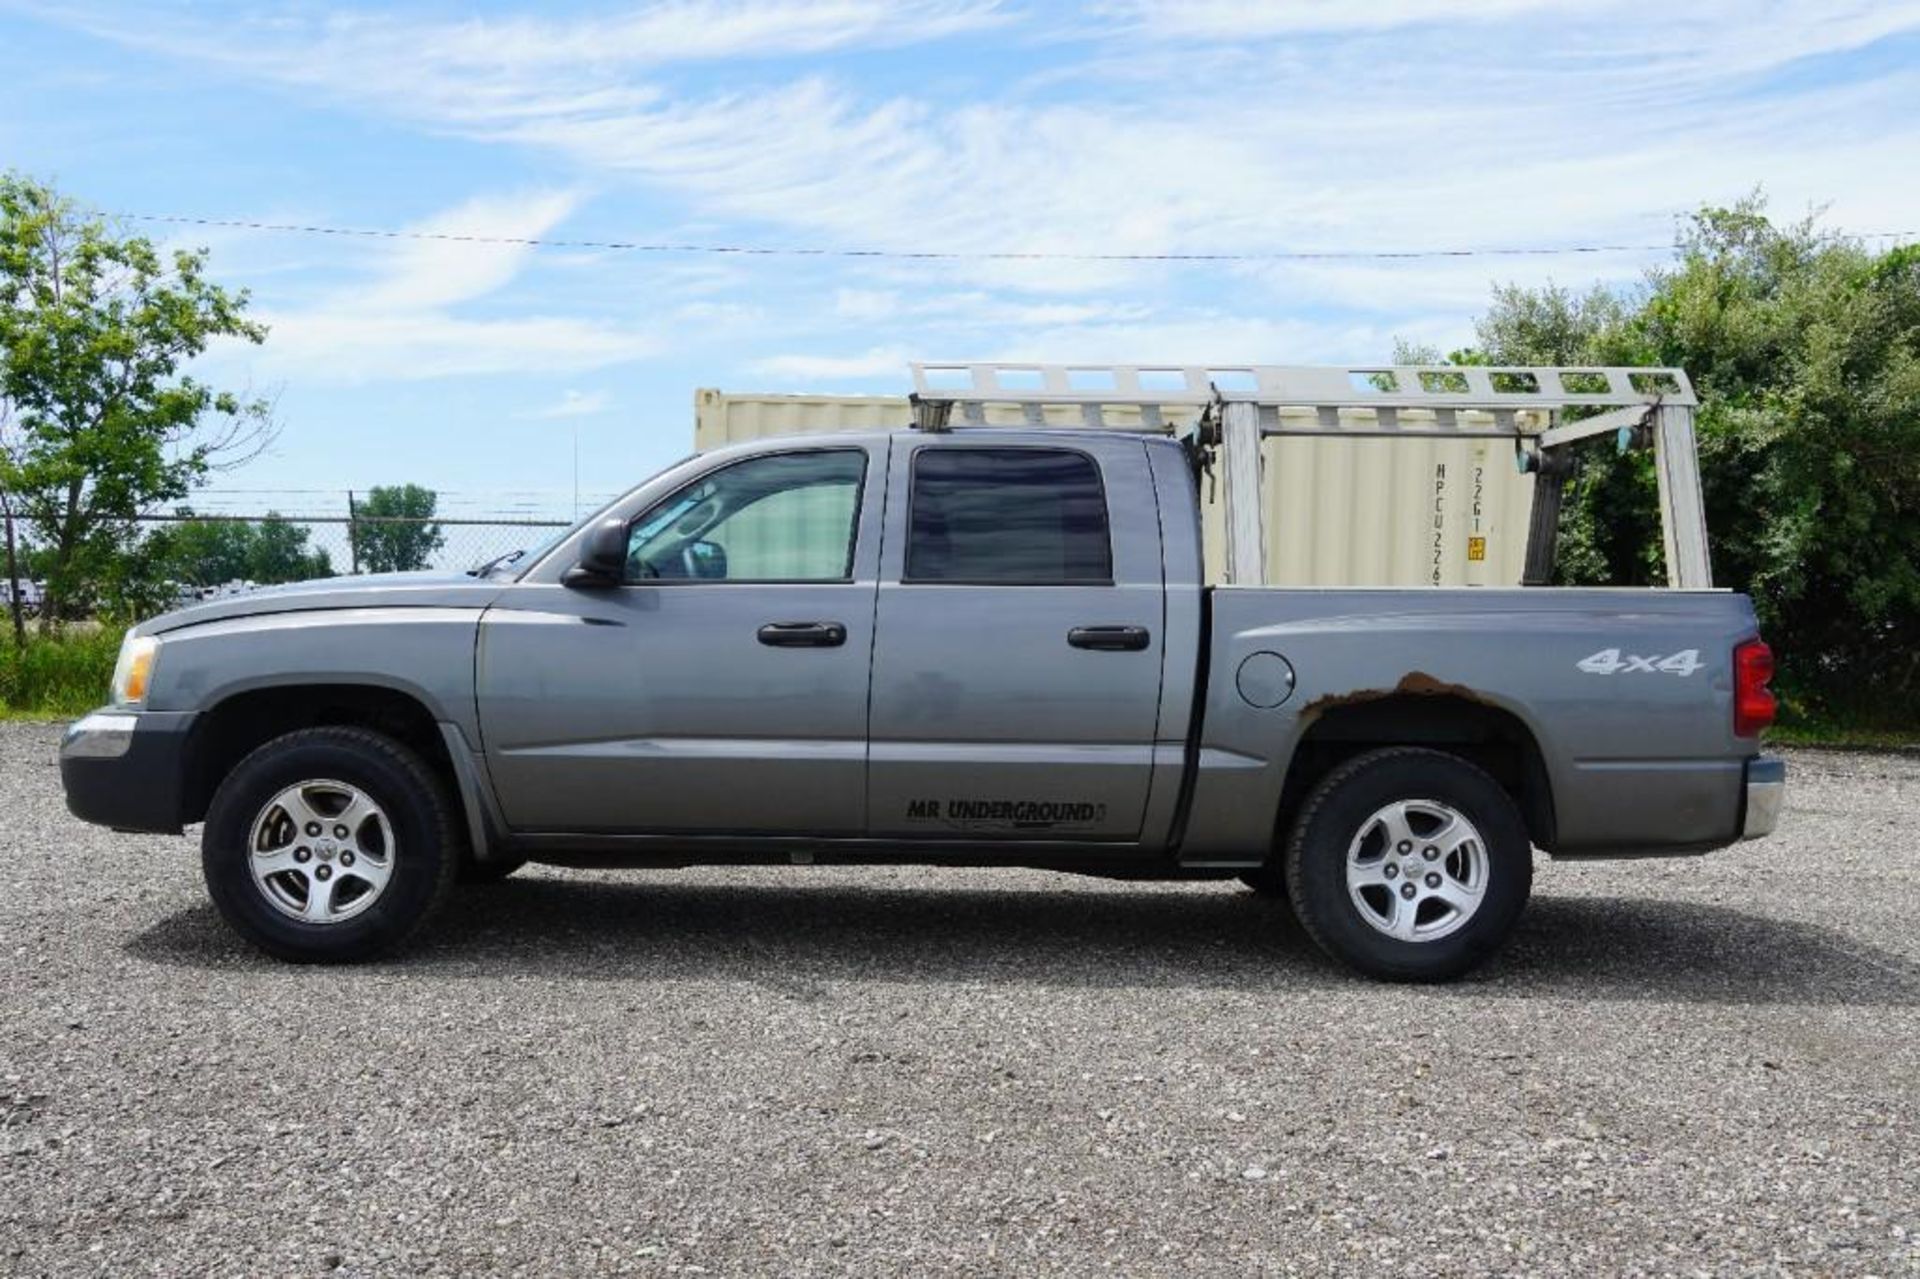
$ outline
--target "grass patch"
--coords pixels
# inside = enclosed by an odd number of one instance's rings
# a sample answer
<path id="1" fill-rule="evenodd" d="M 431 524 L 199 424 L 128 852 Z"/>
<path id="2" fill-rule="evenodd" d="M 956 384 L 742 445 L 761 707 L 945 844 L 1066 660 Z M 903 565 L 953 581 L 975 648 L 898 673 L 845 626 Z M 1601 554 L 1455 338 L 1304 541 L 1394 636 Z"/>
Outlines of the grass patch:
<path id="1" fill-rule="evenodd" d="M 118 628 L 77 624 L 44 636 L 30 630 L 24 649 L 16 643 L 10 627 L 0 628 L 0 719 L 71 718 L 105 703 L 122 636 Z"/>
<path id="2" fill-rule="evenodd" d="M 1920 728 L 1905 729 L 1855 726 L 1822 721 L 1780 724 L 1768 730 L 1764 740 L 1771 745 L 1887 750 L 1920 749 Z"/>
<path id="3" fill-rule="evenodd" d="M 1766 741 L 1780 745 L 1872 749 L 1920 748 L 1920 705 L 1910 696 L 1846 697 L 1807 695 L 1784 689 L 1780 694 L 1780 711 L 1777 723 L 1767 731 Z"/>

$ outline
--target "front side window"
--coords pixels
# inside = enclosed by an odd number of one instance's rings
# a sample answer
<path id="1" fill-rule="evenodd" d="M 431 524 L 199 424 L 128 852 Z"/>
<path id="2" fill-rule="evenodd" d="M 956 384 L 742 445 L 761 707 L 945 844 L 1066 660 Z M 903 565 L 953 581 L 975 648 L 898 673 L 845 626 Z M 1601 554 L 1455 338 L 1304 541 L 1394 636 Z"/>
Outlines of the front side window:
<path id="1" fill-rule="evenodd" d="M 748 581 L 846 581 L 851 579 L 861 484 L 865 475 L 866 453 L 856 448 L 776 454 L 736 463 L 702 477 L 665 498 L 634 521 L 630 529 L 625 580 L 630 583 L 664 580 Z"/>
<path id="2" fill-rule="evenodd" d="M 908 581 L 1001 584 L 1110 584 L 1112 571 L 1107 508 L 1097 466 L 1087 454 L 1065 449 L 928 447 L 917 452 L 913 464 L 910 533 L 905 576 Z"/>

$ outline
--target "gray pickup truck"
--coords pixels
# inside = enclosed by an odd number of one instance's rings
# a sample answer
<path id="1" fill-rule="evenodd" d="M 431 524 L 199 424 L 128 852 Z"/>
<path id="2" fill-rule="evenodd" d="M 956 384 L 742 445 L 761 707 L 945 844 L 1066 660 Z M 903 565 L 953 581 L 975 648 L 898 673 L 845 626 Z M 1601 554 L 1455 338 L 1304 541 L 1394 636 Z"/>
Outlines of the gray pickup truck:
<path id="1" fill-rule="evenodd" d="M 460 881 L 501 878 L 526 862 L 604 867 L 817 862 L 1039 867 L 1131 879 L 1237 879 L 1287 901 L 1313 939 L 1336 958 L 1381 978 L 1439 979 L 1466 972 L 1506 939 L 1530 892 L 1534 847 L 1563 858 L 1693 854 L 1768 833 L 1780 808 L 1785 768 L 1760 752 L 1772 665 L 1747 598 L 1730 592 L 1623 589 L 1281 589 L 1204 585 L 1195 449 L 1171 438 L 1101 430 L 888 431 L 753 442 L 682 461 L 537 551 L 468 575 L 407 574 L 314 582 L 204 603 L 140 624 L 127 635 L 110 705 L 71 726 L 61 756 L 71 811 L 122 831 L 173 832 L 203 820 L 202 859 L 211 896 L 233 927 L 272 954 L 294 960 L 352 960 L 411 937 Z"/>

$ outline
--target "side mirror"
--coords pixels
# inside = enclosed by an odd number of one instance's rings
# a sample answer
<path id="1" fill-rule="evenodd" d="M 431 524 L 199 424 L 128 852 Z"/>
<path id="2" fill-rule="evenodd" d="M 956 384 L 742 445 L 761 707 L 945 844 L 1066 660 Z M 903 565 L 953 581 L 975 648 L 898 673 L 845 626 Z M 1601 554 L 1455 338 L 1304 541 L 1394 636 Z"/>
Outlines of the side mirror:
<path id="1" fill-rule="evenodd" d="M 581 560 L 562 579 L 564 585 L 580 588 L 600 588 L 620 585 L 624 578 L 629 541 L 628 524 L 623 520 L 613 516 L 599 523 L 589 534 Z"/>

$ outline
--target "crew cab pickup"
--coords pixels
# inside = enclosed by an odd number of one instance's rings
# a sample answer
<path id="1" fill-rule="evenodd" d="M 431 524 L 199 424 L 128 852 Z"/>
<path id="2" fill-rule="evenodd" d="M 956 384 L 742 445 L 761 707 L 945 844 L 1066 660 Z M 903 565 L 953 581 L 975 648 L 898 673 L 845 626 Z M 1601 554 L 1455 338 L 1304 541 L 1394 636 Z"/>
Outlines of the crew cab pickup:
<path id="1" fill-rule="evenodd" d="M 1393 979 L 1451 978 L 1486 958 L 1507 937 L 1530 892 L 1535 847 L 1565 858 L 1697 853 L 1769 833 L 1781 806 L 1785 767 L 1760 751 L 1772 664 L 1747 597 L 1726 591 L 1614 589 L 1281 589 L 1203 584 L 1199 490 L 1191 449 L 1171 438 L 1085 429 L 878 432 L 757 441 L 691 458 L 647 481 L 540 550 L 468 575 L 407 574 L 313 582 L 203 603 L 139 624 L 127 634 L 109 705 L 70 727 L 60 761 L 70 809 L 82 819 L 129 831 L 177 832 L 198 821 L 210 895 L 234 928 L 275 956 L 350 961 L 407 940 L 462 880 L 500 878 L 526 862 L 623 867 L 816 862 L 1038 867 L 1118 877 L 1239 880 L 1286 900 L 1320 947 L 1364 972 Z"/>

